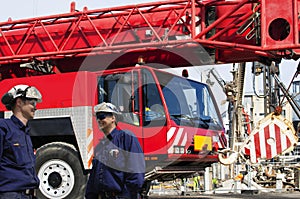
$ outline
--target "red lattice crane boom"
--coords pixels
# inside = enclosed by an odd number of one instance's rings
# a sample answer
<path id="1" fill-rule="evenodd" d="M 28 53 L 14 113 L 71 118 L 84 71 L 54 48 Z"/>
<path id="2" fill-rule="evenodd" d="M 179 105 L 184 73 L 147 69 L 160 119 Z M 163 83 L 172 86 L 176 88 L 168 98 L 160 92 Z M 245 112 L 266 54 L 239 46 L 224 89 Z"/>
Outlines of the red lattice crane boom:
<path id="1" fill-rule="evenodd" d="M 71 12 L 67 13 L 19 20 L 0 22 L 0 97 L 16 84 L 36 85 L 43 95 L 43 103 L 39 104 L 36 117 L 32 122 L 31 134 L 34 146 L 37 151 L 37 172 L 42 183 L 38 194 L 39 198 L 74 198 L 82 196 L 86 182 L 86 173 L 91 167 L 93 151 L 99 140 L 100 134 L 93 110 L 94 106 L 104 101 L 112 102 L 121 109 L 124 119 L 117 124 L 135 133 L 142 144 L 147 167 L 146 184 L 150 185 L 151 180 L 158 178 L 165 181 L 176 177 L 183 178 L 216 162 L 219 149 L 224 149 L 227 143 L 222 120 L 216 103 L 208 85 L 155 69 L 165 67 L 176 67 L 220 63 L 259 61 L 264 63 L 279 62 L 282 58 L 299 59 L 299 44 L 298 9 L 299 0 L 170 0 L 165 1 L 91 10 L 75 11 L 75 3 L 71 3 Z M 241 65 L 237 78 L 238 85 L 242 85 L 245 65 Z M 12 113 L 0 105 L 0 118 L 8 118 Z M 140 57 L 149 66 L 129 67 L 135 65 Z M 237 86 L 238 98 L 242 92 L 242 87 Z M 253 162 L 264 156 L 255 156 Z M 231 121 L 238 121 L 238 116 Z M 245 152 L 250 148 L 245 145 Z"/>
<path id="2" fill-rule="evenodd" d="M 134 64 L 139 56 L 143 56 L 147 63 L 161 63 L 172 67 L 207 64 L 211 61 L 204 58 L 203 54 L 215 55 L 215 62 L 235 62 L 270 60 L 279 60 L 284 57 L 296 59 L 299 55 L 298 0 L 289 0 L 285 1 L 277 0 L 204 0 L 200 1 L 194 0 L 174 0 L 91 10 L 85 8 L 81 11 L 75 11 L 75 4 L 71 4 L 71 12 L 62 14 L 4 22 L 0 22 L 0 56 L 1 72 L 5 74 L 5 68 L 7 64 L 18 67 L 22 63 L 34 60 L 44 60 L 51 61 L 61 72 L 76 71 L 82 66 L 85 57 L 95 55 L 97 66 L 89 65 L 89 69 L 96 70 L 109 67 L 113 68 L 121 65 L 122 67 Z M 199 48 L 199 44 L 205 48 Z"/>

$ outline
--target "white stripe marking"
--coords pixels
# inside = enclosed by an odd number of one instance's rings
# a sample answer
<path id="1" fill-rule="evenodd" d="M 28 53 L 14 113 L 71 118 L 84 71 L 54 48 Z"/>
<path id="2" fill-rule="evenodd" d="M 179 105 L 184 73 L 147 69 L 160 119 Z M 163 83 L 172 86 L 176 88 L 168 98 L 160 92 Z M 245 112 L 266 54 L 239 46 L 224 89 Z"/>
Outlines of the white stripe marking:
<path id="1" fill-rule="evenodd" d="M 259 132 L 259 140 L 260 146 L 261 158 L 266 158 L 266 152 L 265 139 L 264 128 L 261 128 Z"/>
<path id="2" fill-rule="evenodd" d="M 270 125 L 269 126 L 270 138 L 269 143 L 271 147 L 271 156 L 273 157 L 277 155 L 278 154 L 277 152 L 276 145 L 277 147 L 276 143 L 276 139 L 275 130 L 274 124 Z"/>
<path id="3" fill-rule="evenodd" d="M 185 146 L 187 142 L 187 133 L 184 134 L 184 139 L 182 141 L 181 146 Z"/>
<path id="4" fill-rule="evenodd" d="M 257 158 L 256 155 L 256 147 L 254 143 L 254 136 L 251 136 L 250 143 L 249 141 L 248 147 L 249 145 L 250 155 L 251 161 L 252 163 L 256 163 L 257 160 L 255 159 Z"/>
<path id="5" fill-rule="evenodd" d="M 173 143 L 173 145 L 178 145 L 179 142 L 182 135 L 184 129 L 183 128 L 179 128 L 179 129 L 177 133 L 176 137 Z"/>
<path id="6" fill-rule="evenodd" d="M 287 138 L 285 134 L 281 133 L 281 145 L 282 151 L 283 151 L 287 149 L 287 142 L 286 138 Z"/>
<path id="7" fill-rule="evenodd" d="M 177 145 L 178 145 L 178 143 L 181 137 L 183 130 L 183 128 L 179 128 L 179 129 L 176 134 L 175 140 L 174 141 L 170 147 L 168 149 L 168 153 L 173 153 L 174 152 L 173 149 L 174 151 L 174 146 Z"/>
<path id="8" fill-rule="evenodd" d="M 171 141 L 170 140 L 173 136 L 175 132 L 176 128 L 175 127 L 171 127 L 167 133 L 167 142 Z"/>

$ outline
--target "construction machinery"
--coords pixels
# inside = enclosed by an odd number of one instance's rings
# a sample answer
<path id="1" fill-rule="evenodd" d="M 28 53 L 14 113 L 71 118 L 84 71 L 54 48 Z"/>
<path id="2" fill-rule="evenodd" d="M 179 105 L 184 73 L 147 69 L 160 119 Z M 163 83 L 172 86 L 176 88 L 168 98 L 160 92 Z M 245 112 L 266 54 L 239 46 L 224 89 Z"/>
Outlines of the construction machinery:
<path id="1" fill-rule="evenodd" d="M 124 115 L 124 120 L 119 122 L 120 126 L 133 131 L 139 139 L 144 151 L 147 167 L 146 182 L 156 179 L 165 180 L 178 177 L 186 177 L 218 160 L 218 150 L 226 148 L 226 140 L 220 115 L 212 93 L 207 85 L 188 79 L 186 72 L 182 78 L 156 69 L 172 67 L 183 67 L 223 63 L 242 63 L 236 78 L 238 82 L 242 83 L 246 62 L 258 61 L 270 66 L 271 62 L 280 63 L 281 59 L 299 59 L 298 0 L 230 0 L 171 0 L 91 10 L 85 7 L 82 11 L 76 10 L 75 3 L 71 3 L 71 8 L 69 13 L 25 19 L 0 22 L 0 95 L 4 94 L 10 87 L 19 84 L 33 84 L 43 93 L 43 103 L 39 104 L 36 118 L 31 122 L 32 128 L 31 134 L 34 146 L 37 151 L 37 171 L 41 181 L 39 196 L 47 198 L 73 198 L 82 196 L 87 172 L 91 167 L 93 148 L 101 136 L 93 116 L 92 107 L 101 101 L 110 101 L 119 107 Z M 235 144 L 236 133 L 241 133 L 238 115 L 233 115 L 234 122 L 230 144 L 235 153 L 240 150 Z M 234 114 L 239 112 L 243 85 L 238 83 L 232 108 Z M 0 110 L 2 117 L 8 117 L 12 114 L 1 105 Z"/>

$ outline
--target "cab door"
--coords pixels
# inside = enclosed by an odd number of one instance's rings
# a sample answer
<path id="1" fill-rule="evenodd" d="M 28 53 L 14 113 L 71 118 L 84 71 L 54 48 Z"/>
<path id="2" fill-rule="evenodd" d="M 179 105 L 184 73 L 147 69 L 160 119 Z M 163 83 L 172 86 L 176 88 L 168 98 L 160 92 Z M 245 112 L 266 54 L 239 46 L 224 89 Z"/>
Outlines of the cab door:
<path id="1" fill-rule="evenodd" d="M 134 133 L 139 140 L 142 148 L 144 148 L 143 144 L 143 140 L 141 119 L 140 102 L 139 104 L 140 96 L 140 89 L 138 89 L 139 85 L 139 76 L 137 70 L 133 69 L 125 72 L 115 72 L 111 74 L 106 74 L 99 76 L 98 81 L 98 99 L 99 103 L 104 102 L 110 102 L 116 106 L 120 111 L 122 115 L 118 120 L 118 125 L 121 129 L 128 130 Z"/>
<path id="2" fill-rule="evenodd" d="M 144 150 L 149 160 L 154 160 L 165 159 L 167 154 L 167 149 L 166 151 L 167 146 L 166 127 L 166 112 L 162 103 L 162 97 L 159 91 L 159 84 L 155 80 L 154 73 L 148 68 L 143 68 L 140 72 L 140 86 L 142 97 L 141 95 L 142 119 L 142 124 L 143 128 L 142 130 L 143 134 L 144 146 Z"/>

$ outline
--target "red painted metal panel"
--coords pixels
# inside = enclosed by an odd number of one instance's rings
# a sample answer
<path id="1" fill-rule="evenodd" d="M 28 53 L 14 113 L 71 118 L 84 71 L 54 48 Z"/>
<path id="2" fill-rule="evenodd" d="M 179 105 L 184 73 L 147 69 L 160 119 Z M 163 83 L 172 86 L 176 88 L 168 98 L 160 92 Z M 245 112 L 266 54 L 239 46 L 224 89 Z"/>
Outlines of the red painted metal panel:
<path id="1" fill-rule="evenodd" d="M 223 42 L 239 43 L 255 46 L 257 41 L 255 37 L 250 37 L 254 34 L 255 26 L 254 21 L 256 16 L 255 12 L 258 8 L 258 4 L 254 9 L 253 4 L 246 4 L 236 9 L 233 8 L 237 5 L 232 5 L 220 6 L 216 8 L 217 18 L 220 18 L 229 13 L 232 13 L 219 23 L 216 28 L 217 35 L 221 35 L 217 38 Z M 246 49 L 240 50 L 234 50 L 234 48 L 216 48 L 216 60 L 223 62 L 234 62 L 253 61 L 258 59 L 258 55 L 251 51 Z M 220 32 L 224 33 L 226 34 L 220 34 Z"/>
<path id="2" fill-rule="evenodd" d="M 192 0 L 185 1 L 181 0 L 171 0 L 173 1 L 154 2 L 142 4 L 92 10 L 85 9 L 80 12 L 75 12 L 73 4 L 70 13 L 20 20 L 4 22 L 0 22 L 0 64 L 17 63 L 26 62 L 34 58 L 41 60 L 57 60 L 59 69 L 63 71 L 77 71 L 79 66 L 72 68 L 67 62 L 72 62 L 79 57 L 85 57 L 91 55 L 101 55 L 101 60 L 112 54 L 123 55 L 127 53 L 129 58 L 133 51 L 141 54 L 164 49 L 164 57 L 170 57 L 170 49 L 189 49 L 191 41 L 210 49 L 216 49 L 216 61 L 228 62 L 258 60 L 262 56 L 272 58 L 279 58 L 287 56 L 284 52 L 288 49 L 298 51 L 299 47 L 298 18 L 298 0 L 283 1 L 279 0 L 244 0 L 222 1 L 208 0 L 204 1 Z M 283 30 L 275 29 L 281 27 L 282 21 L 271 23 L 278 15 L 289 23 L 290 31 L 286 39 L 278 41 L 279 35 Z M 187 65 L 192 63 L 180 61 L 175 64 L 170 59 L 166 63 L 174 67 Z M 251 20 L 257 14 L 257 24 L 252 24 L 243 31 L 241 31 Z M 217 15 L 216 19 L 209 19 L 209 15 Z M 256 36 L 247 39 L 250 34 Z M 293 54 L 295 59 L 299 54 Z M 198 53 L 195 57 L 202 55 Z M 216 13 L 212 12 L 215 8 Z M 191 65 L 202 63 L 198 62 Z"/>
<path id="3" fill-rule="evenodd" d="M 21 78 L 7 79 L 0 82 L 0 93 L 4 94 L 11 88 L 16 85 L 21 84 L 25 84 L 35 86 L 40 91 L 42 95 L 43 101 L 37 105 L 37 109 L 52 108 L 62 108 L 80 106 L 91 106 L 95 105 L 96 87 L 96 77 L 94 73 L 86 72 L 78 72 L 76 73 L 69 73 L 52 75 L 36 76 L 28 78 Z M 4 111 L 6 110 L 2 103 L 0 105 L 0 111 Z"/>
<path id="4" fill-rule="evenodd" d="M 261 2 L 262 6 L 261 11 L 261 44 L 263 48 L 270 48 L 274 47 L 274 48 L 282 46 L 290 46 L 297 45 L 299 42 L 298 33 L 299 31 L 296 25 L 298 24 L 298 18 L 294 18 L 298 15 L 297 3 L 299 2 L 296 0 L 289 0 L 285 1 L 277 0 L 262 0 Z"/>
<path id="5" fill-rule="evenodd" d="M 147 155 L 166 154 L 167 154 L 167 136 L 166 131 L 167 133 L 167 128 L 166 126 L 162 126 L 160 127 L 155 127 L 143 128 L 143 135 L 144 151 Z"/>

